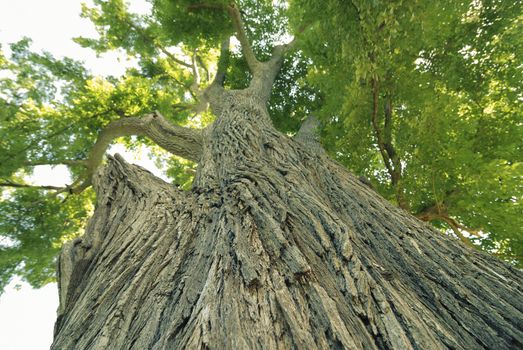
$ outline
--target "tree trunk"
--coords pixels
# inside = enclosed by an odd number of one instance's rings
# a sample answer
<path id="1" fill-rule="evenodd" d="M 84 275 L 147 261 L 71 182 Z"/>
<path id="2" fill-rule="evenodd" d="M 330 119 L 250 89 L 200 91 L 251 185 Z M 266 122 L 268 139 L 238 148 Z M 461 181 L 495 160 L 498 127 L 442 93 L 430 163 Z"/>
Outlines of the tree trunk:
<path id="1" fill-rule="evenodd" d="M 203 148 L 193 189 L 185 192 L 116 157 L 94 178 L 94 185 L 98 196 L 96 209 L 83 237 L 65 245 L 60 260 L 60 307 L 52 349 L 291 349 L 341 348 L 354 349 L 513 349 L 523 347 L 521 272 L 485 254 L 469 249 L 453 238 L 445 236 L 400 209 L 394 207 L 326 156 L 311 137 L 289 138 L 273 129 L 262 99 L 248 89 L 241 91 L 223 91 L 211 105 L 218 119 L 204 131 Z"/>

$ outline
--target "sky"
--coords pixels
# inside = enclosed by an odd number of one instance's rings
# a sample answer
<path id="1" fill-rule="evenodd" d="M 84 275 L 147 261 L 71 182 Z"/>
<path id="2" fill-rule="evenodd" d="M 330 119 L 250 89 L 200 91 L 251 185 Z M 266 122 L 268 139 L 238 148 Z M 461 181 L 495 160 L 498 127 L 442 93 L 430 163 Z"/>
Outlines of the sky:
<path id="1" fill-rule="evenodd" d="M 33 40 L 32 50 L 46 50 L 57 56 L 68 56 L 85 62 L 86 66 L 96 75 L 122 75 L 127 67 L 131 66 L 134 62 L 126 60 L 123 54 L 116 52 L 97 57 L 91 50 L 82 48 L 71 40 L 75 36 L 95 37 L 96 33 L 90 21 L 79 17 L 81 2 L 89 4 L 90 0 L 0 0 L 0 43 L 4 48 L 7 43 L 16 41 L 25 36 Z M 26 283 L 15 278 L 0 297 L 0 350 L 33 350 L 48 349 L 52 341 L 54 323 L 58 306 L 58 296 L 57 287 L 54 283 L 37 290 L 33 289 Z M 62 166 L 53 167 L 42 166 L 36 168 L 33 175 L 28 181 L 40 185 L 62 186 L 70 181 L 66 168 Z M 125 152 L 124 148 L 118 145 L 111 148 L 109 153 L 113 154 L 117 152 L 123 155 L 127 161 L 144 166 L 157 175 L 162 174 L 146 156 L 147 150 L 132 154 Z M 132 0 L 130 9 L 134 12 L 146 12 L 149 5 L 142 0 Z"/>

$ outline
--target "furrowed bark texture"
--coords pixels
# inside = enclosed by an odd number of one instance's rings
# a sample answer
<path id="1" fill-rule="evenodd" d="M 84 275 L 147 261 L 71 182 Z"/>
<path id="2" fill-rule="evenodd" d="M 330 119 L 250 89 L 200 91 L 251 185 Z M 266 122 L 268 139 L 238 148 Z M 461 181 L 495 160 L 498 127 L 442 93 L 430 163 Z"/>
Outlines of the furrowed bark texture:
<path id="1" fill-rule="evenodd" d="M 272 128 L 263 100 L 248 89 L 243 91 L 221 91 L 210 104 L 219 118 L 204 131 L 202 155 L 193 190 L 185 192 L 116 157 L 96 176 L 97 207 L 83 237 L 66 245 L 60 259 L 60 288 L 61 302 L 52 349 L 325 349 L 514 349 L 523 347 L 521 272 L 491 257 L 468 248 L 456 240 L 441 234 L 405 212 L 391 205 L 312 145 L 314 138 L 303 135 L 294 141 Z"/>

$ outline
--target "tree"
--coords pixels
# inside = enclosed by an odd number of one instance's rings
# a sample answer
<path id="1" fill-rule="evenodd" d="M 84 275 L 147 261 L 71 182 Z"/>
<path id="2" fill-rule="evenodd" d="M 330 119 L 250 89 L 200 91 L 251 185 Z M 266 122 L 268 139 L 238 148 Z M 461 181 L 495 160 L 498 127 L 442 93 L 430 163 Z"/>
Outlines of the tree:
<path id="1" fill-rule="evenodd" d="M 12 166 L 5 170 L 6 185 L 21 188 L 28 185 L 20 182 L 16 170 L 44 163 L 68 163 L 77 179 L 72 185 L 52 193 L 31 191 L 27 199 L 14 195 L 5 208 L 22 203 L 46 207 L 60 200 L 73 207 L 61 219 L 78 210 L 73 201 L 89 195 L 88 187 L 93 185 L 96 192 L 96 207 L 83 236 L 65 243 L 59 258 L 60 307 L 53 348 L 277 348 L 514 348 L 523 345 L 520 304 L 522 275 L 519 270 L 444 235 L 380 197 L 374 189 L 331 160 L 319 141 L 317 118 L 308 117 L 292 138 L 282 132 L 295 130 L 298 121 L 280 115 L 311 111 L 326 98 L 319 92 L 299 84 L 306 71 L 298 49 L 316 23 L 296 27 L 294 41 L 273 46 L 276 37 L 285 35 L 285 5 L 245 1 L 240 5 L 219 1 L 206 3 L 155 1 L 151 18 L 141 18 L 128 12 L 121 1 L 96 1 L 99 8 L 83 10 L 100 28 L 100 40 L 80 38 L 78 42 L 101 51 L 119 46 L 140 57 L 141 68 L 120 79 L 93 79 L 76 63 L 28 53 L 26 41 L 13 46 L 14 60 L 5 63 L 21 73 L 9 82 L 4 131 L 32 137 L 4 138 Z M 115 138 L 133 136 L 125 140 L 130 147 L 139 142 L 154 143 L 167 152 L 198 164 L 189 190 L 165 182 L 116 156 L 100 169 L 105 150 Z M 48 74 L 58 77 L 64 100 L 50 109 L 57 83 Z M 172 174 L 183 174 L 190 164 L 171 158 Z M 6 225 L 19 225 L 23 233 L 38 226 L 33 220 L 23 225 L 14 217 Z M 233 31 L 241 48 L 241 54 L 229 48 Z M 181 122 L 208 124 L 204 129 L 177 125 Z M 50 212 L 38 210 L 41 223 L 50 219 Z M 6 264 L 16 270 L 18 263 L 14 258 Z M 283 92 L 293 92 L 294 106 Z M 205 115 L 208 105 L 215 119 Z M 204 112 L 202 120 L 190 114 Z M 53 228 L 64 222 L 52 219 Z M 216 59 L 216 69 L 209 66 Z"/>

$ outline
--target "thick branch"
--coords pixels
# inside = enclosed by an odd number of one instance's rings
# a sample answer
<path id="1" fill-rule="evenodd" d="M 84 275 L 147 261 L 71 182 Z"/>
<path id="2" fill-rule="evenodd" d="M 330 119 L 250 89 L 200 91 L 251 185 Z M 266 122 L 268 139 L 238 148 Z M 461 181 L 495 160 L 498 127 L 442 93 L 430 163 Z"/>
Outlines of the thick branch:
<path id="1" fill-rule="evenodd" d="M 385 118 L 384 122 L 383 137 L 383 145 L 385 149 L 392 164 L 395 173 L 399 176 L 401 175 L 401 170 L 402 166 L 398 155 L 392 143 L 392 104 L 390 96 L 387 96 L 384 111 Z"/>
<path id="2" fill-rule="evenodd" d="M 319 131 L 320 123 L 318 119 L 313 115 L 309 115 L 303 122 L 300 127 L 300 128 L 294 137 L 294 139 L 304 143 L 313 143 L 311 142 L 318 143 L 319 141 Z"/>
<path id="3" fill-rule="evenodd" d="M 395 152 L 392 146 L 392 104 L 391 97 L 387 95 L 384 110 L 384 114 L 385 118 L 384 123 L 384 142 L 388 153 L 391 158 Z"/>
<path id="4" fill-rule="evenodd" d="M 274 79 L 280 70 L 283 62 L 284 55 L 286 51 L 286 45 L 278 45 L 273 48 L 271 58 L 267 61 L 261 63 L 268 72 L 272 79 Z"/>
<path id="5" fill-rule="evenodd" d="M 100 134 L 90 154 L 88 162 L 88 168 L 92 169 L 98 166 L 101 161 L 106 149 L 113 140 L 118 137 L 136 135 L 148 137 L 164 149 L 172 153 L 193 161 L 198 161 L 201 151 L 201 132 L 198 130 L 186 128 L 170 124 L 160 113 L 156 112 L 141 118 L 123 118 L 112 122 L 104 128 Z"/>
<path id="6" fill-rule="evenodd" d="M 216 85 L 223 86 L 224 82 L 225 82 L 226 72 L 229 65 L 230 57 L 230 53 L 229 49 L 230 43 L 230 38 L 228 37 L 222 41 L 220 49 L 220 54 L 217 65 L 217 71 L 212 85 Z"/>
<path id="7" fill-rule="evenodd" d="M 91 150 L 86 164 L 87 170 L 82 183 L 73 185 L 71 192 L 78 193 L 82 191 L 90 185 L 92 176 L 100 164 L 107 149 L 111 142 L 118 137 L 135 135 L 148 137 L 158 145 L 169 152 L 190 160 L 197 162 L 200 156 L 202 147 L 202 136 L 200 130 L 186 128 L 174 125 L 168 122 L 160 113 L 156 112 L 149 115 L 139 118 L 130 117 L 117 120 L 110 123 L 101 131 L 96 142 Z"/>
<path id="8" fill-rule="evenodd" d="M 302 124 L 294 139 L 299 142 L 318 153 L 324 153 L 324 150 L 320 142 L 319 132 L 320 122 L 315 116 L 309 115 Z"/>
<path id="9" fill-rule="evenodd" d="M 397 152 L 396 151 L 392 142 L 392 101 L 390 95 L 386 97 L 386 101 L 384 111 L 385 116 L 384 127 L 384 146 L 387 153 L 391 161 L 394 170 L 392 178 L 393 185 L 395 186 L 396 196 L 399 206 L 405 210 L 409 210 L 409 205 L 405 197 L 404 191 L 403 187 L 401 183 L 402 169 L 401 161 Z"/>
<path id="10" fill-rule="evenodd" d="M 235 29 L 237 33 L 238 39 L 241 45 L 244 56 L 250 69 L 253 73 L 258 70 L 259 62 L 255 56 L 248 38 L 246 34 L 245 28 L 243 22 L 241 18 L 241 13 L 236 5 L 232 4 L 227 7 L 227 9 L 232 19 L 233 24 Z"/>

